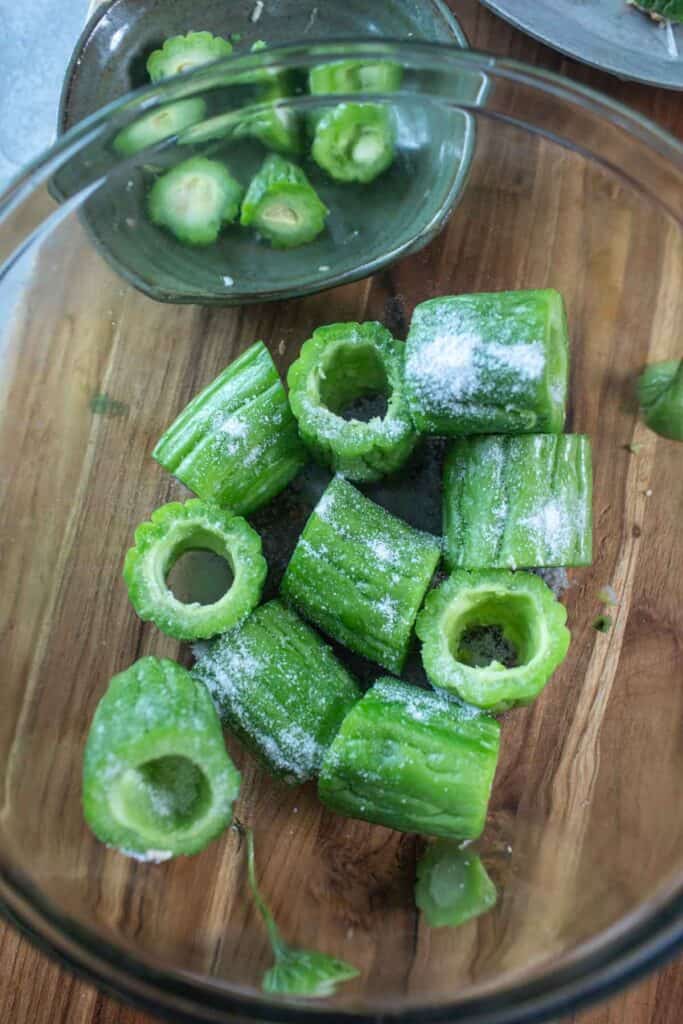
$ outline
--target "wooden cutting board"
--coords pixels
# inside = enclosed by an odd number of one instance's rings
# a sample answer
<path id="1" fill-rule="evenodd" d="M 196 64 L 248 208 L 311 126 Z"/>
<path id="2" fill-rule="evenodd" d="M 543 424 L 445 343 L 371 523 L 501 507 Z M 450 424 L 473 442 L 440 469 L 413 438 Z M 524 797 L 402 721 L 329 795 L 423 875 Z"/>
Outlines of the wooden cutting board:
<path id="1" fill-rule="evenodd" d="M 10 1024 L 151 1024 L 152 1018 L 114 1002 L 66 972 L 38 952 L 9 926 L 0 924 L 0 1022 Z M 683 138 L 683 98 L 680 93 L 671 93 L 629 83 L 622 83 L 607 75 L 567 60 L 520 34 L 479 6 L 475 0 L 449 0 L 473 47 L 547 67 L 600 90 L 639 110 L 679 137 Z M 575 1024 L 679 1024 L 683 1016 L 683 960 L 678 960 L 601 1006 L 575 1014 L 568 1019 Z"/>

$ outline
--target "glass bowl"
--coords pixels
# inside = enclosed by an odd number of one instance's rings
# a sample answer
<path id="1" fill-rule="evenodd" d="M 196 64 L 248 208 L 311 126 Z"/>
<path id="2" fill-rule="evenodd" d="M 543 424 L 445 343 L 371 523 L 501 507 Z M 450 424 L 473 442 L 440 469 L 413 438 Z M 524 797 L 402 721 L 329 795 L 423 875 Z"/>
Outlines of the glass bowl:
<path id="1" fill-rule="evenodd" d="M 679 143 L 627 109 L 553 75 L 506 61 L 429 44 L 362 44 L 272 51 L 271 67 L 303 69 L 341 57 L 398 61 L 404 68 L 403 87 L 385 100 L 401 110 L 423 107 L 444 131 L 454 111 L 474 122 L 476 140 L 466 186 L 447 224 L 428 246 L 361 281 L 298 299 L 231 308 L 159 304 L 115 273 L 94 247 L 86 216 L 93 203 L 119 207 L 134 163 L 120 164 L 107 146 L 124 122 L 184 91 L 202 94 L 243 65 L 232 60 L 114 105 L 74 128 L 0 199 L 2 406 L 0 422 L 3 708 L 0 720 L 0 896 L 8 913 L 44 947 L 109 990 L 178 1022 L 380 1020 L 510 1024 L 546 1018 L 613 989 L 677 948 L 683 936 L 682 681 L 683 447 L 650 433 L 636 414 L 633 380 L 646 361 L 681 356 L 683 311 L 683 150 Z M 246 891 L 244 857 L 231 831 L 197 857 L 154 865 L 134 862 L 100 845 L 84 826 L 80 804 L 81 754 L 90 719 L 111 675 L 148 653 L 188 659 L 187 651 L 135 618 L 120 577 L 134 528 L 159 504 L 187 493 L 149 457 L 154 443 L 184 405 L 245 347 L 262 337 L 284 371 L 314 327 L 332 321 L 379 319 L 403 337 L 415 303 L 440 294 L 547 286 L 560 288 L 567 302 L 572 343 L 569 430 L 590 434 L 594 451 L 594 565 L 571 573 L 564 598 L 573 637 L 568 659 L 534 705 L 502 716 L 502 750 L 486 830 L 477 847 L 499 890 L 496 909 L 459 929 L 429 930 L 415 912 L 411 891 L 422 839 L 326 813 L 311 786 L 292 789 L 267 777 L 232 739 L 228 744 L 244 776 L 237 817 L 255 829 L 262 886 L 288 942 L 342 957 L 360 967 L 360 977 L 320 1003 L 262 995 L 259 982 L 270 961 L 266 934 Z M 439 491 L 438 454 L 419 455 L 402 479 L 385 481 L 378 495 L 390 505 L 409 492 L 405 515 L 422 515 Z M 610 584 L 618 596 L 609 633 L 595 631 L 600 589 Z M 310 508 L 311 492 L 297 481 L 279 507 L 294 519 Z M 419 146 L 450 161 L 449 140 L 430 132 Z M 287 552 L 270 545 L 272 589 Z M 308 101 L 296 96 L 286 102 L 296 111 Z"/>

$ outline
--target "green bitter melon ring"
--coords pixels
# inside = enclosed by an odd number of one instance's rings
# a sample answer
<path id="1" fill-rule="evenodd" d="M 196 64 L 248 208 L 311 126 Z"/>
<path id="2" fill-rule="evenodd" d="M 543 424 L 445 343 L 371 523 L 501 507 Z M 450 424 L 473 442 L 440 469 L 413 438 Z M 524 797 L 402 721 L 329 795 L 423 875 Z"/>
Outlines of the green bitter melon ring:
<path id="1" fill-rule="evenodd" d="M 208 639 L 229 629 L 252 611 L 259 602 L 267 571 L 267 564 L 261 552 L 261 539 L 244 519 L 197 499 L 183 503 L 170 503 L 156 510 L 149 521 L 139 526 L 135 534 L 135 546 L 127 552 L 123 573 L 131 601 L 138 615 L 145 621 L 153 621 L 162 632 L 181 640 Z M 186 552 L 194 550 L 212 551 L 227 562 L 233 574 L 233 583 L 224 595 L 212 604 L 184 603 L 176 598 L 166 582 L 175 562 Z"/>
<path id="2" fill-rule="evenodd" d="M 539 577 L 529 573 L 512 573 L 506 570 L 468 571 L 455 571 L 440 587 L 430 593 L 416 623 L 416 631 L 422 642 L 422 658 L 426 674 L 433 686 L 455 694 L 466 702 L 491 712 L 501 712 L 511 707 L 530 703 L 540 692 L 567 652 L 571 633 L 565 628 L 566 609 L 558 602 L 550 589 Z M 504 664 L 509 654 L 511 664 Z"/>
<path id="3" fill-rule="evenodd" d="M 201 157 L 193 157 L 180 163 L 159 177 L 152 186 L 148 198 L 148 211 L 152 223 L 169 231 L 181 242 L 189 245 L 206 246 L 214 243 L 223 227 L 237 220 L 243 192 L 242 187 L 223 163 Z"/>
<path id="4" fill-rule="evenodd" d="M 298 423 L 300 436 L 316 459 L 352 481 L 374 480 L 400 467 L 411 453 L 417 440 L 417 434 L 412 424 L 404 392 L 404 345 L 379 323 L 369 322 L 361 324 L 351 322 L 328 325 L 317 329 L 302 347 L 299 357 L 289 370 L 290 405 Z M 351 402 L 380 393 L 388 399 L 385 416 L 374 416 L 367 421 L 345 418 L 341 413 Z"/>
<path id="5" fill-rule="evenodd" d="M 146 657 L 113 678 L 96 711 L 86 744 L 83 778 L 83 805 L 86 820 L 98 839 L 135 858 L 156 862 L 175 856 L 195 854 L 225 830 L 232 820 L 232 805 L 239 791 L 240 777 L 226 750 L 220 722 L 207 689 L 173 660 Z"/>
<path id="6" fill-rule="evenodd" d="M 232 45 L 228 40 L 205 31 L 200 31 L 174 36 L 166 39 L 161 48 L 152 52 L 148 58 L 146 66 L 151 81 L 155 83 L 232 55 Z"/>

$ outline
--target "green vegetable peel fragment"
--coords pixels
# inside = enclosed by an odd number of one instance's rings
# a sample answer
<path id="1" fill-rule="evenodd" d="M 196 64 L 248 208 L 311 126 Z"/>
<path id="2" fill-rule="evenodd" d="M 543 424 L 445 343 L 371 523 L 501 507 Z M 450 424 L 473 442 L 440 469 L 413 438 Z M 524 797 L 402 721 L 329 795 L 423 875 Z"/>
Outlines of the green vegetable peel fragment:
<path id="1" fill-rule="evenodd" d="M 416 623 L 416 631 L 422 642 L 422 659 L 426 674 L 433 686 L 455 694 L 467 703 L 491 712 L 501 712 L 511 707 L 529 704 L 541 691 L 567 653 L 571 634 L 565 627 L 566 609 L 556 599 L 549 587 L 536 575 L 495 570 L 457 571 L 429 595 Z M 489 656 L 482 658 L 472 657 L 472 647 L 468 640 L 474 630 L 498 630 L 497 642 L 503 653 L 498 655 L 494 644 Z M 502 659 L 511 649 L 515 663 L 508 667 Z"/>
<path id="2" fill-rule="evenodd" d="M 333 810 L 350 817 L 359 818 L 402 831 L 459 839 L 476 838 L 483 830 L 499 751 L 500 727 L 494 719 L 468 710 L 445 697 L 386 677 L 376 683 L 346 717 L 325 758 L 319 781 L 320 800 Z"/>
<path id="3" fill-rule="evenodd" d="M 497 901 L 496 889 L 479 857 L 474 853 L 449 840 L 438 840 L 430 846 L 417 865 L 417 880 L 415 886 L 415 900 L 429 927 L 458 926 L 489 911 Z"/>
<path id="4" fill-rule="evenodd" d="M 271 994 L 292 995 L 307 998 L 324 998 L 334 995 L 338 984 L 358 976 L 359 971 L 350 964 L 319 952 L 296 949 L 288 946 L 283 940 L 268 906 L 263 898 L 258 885 L 256 873 L 253 834 L 252 829 L 246 829 L 249 886 L 255 902 L 267 928 L 275 963 L 264 975 L 262 985 L 264 991 Z"/>
<path id="5" fill-rule="evenodd" d="M 241 780 L 226 751 L 219 719 L 207 690 L 184 669 L 170 660 L 146 657 L 112 679 L 96 710 L 86 745 L 83 778 L 83 802 L 85 818 L 96 836 L 102 841 L 138 859 L 158 862 L 177 855 L 198 853 L 230 824 L 233 805 Z"/>
<path id="6" fill-rule="evenodd" d="M 566 315 L 561 294 L 551 289 L 442 297 L 423 302 L 415 308 L 407 340 L 406 383 L 409 404 L 415 425 L 421 432 L 447 436 L 482 434 L 558 433 L 563 429 L 568 381 L 568 341 Z"/>
<path id="7" fill-rule="evenodd" d="M 232 363 L 203 391 L 195 397 L 158 442 L 152 456 L 199 497 L 230 508 L 239 514 L 248 514 L 270 501 L 290 482 L 307 461 L 307 455 L 298 435 L 297 426 L 271 355 L 260 340 L 249 348 Z"/>
<path id="8" fill-rule="evenodd" d="M 316 459 L 351 480 L 373 480 L 400 467 L 411 453 L 417 440 L 405 401 L 403 376 L 404 344 L 398 341 L 378 322 L 342 323 L 318 328 L 302 347 L 299 357 L 291 366 L 288 375 L 291 405 L 302 438 Z M 366 422 L 342 415 L 349 403 L 378 395 L 386 396 L 387 408 L 384 416 L 373 416 Z"/>
<path id="9" fill-rule="evenodd" d="M 215 242 L 223 226 L 237 220 L 243 191 L 242 186 L 234 179 L 225 165 L 220 162 L 199 157 L 193 157 L 181 163 L 157 179 L 150 191 L 148 199 L 148 209 L 150 218 L 153 223 L 170 231 L 182 242 L 190 245 L 205 246 Z"/>
<path id="10" fill-rule="evenodd" d="M 242 619 L 259 603 L 268 567 L 261 551 L 261 539 L 245 520 L 206 502 L 193 498 L 185 503 L 170 503 L 156 510 L 149 521 L 138 527 L 135 534 L 135 545 L 126 555 L 123 574 L 131 601 L 138 615 L 145 621 L 153 621 L 162 632 L 182 640 L 206 639 L 226 631 Z M 184 603 L 178 600 L 169 588 L 167 578 L 176 562 L 186 551 L 209 550 L 228 562 L 233 575 L 233 582 L 225 594 L 212 604 Z"/>
<path id="11" fill-rule="evenodd" d="M 664 437 L 674 440 L 683 441 L 683 360 L 672 360 L 649 364 L 638 379 L 638 397 L 643 418 L 650 429 Z"/>
<path id="12" fill-rule="evenodd" d="M 278 601 L 271 601 L 255 610 L 246 620 L 199 652 L 193 673 L 209 690 L 224 722 L 272 773 L 290 782 L 301 783 L 317 775 L 324 755 L 347 713 L 361 695 L 357 684 L 316 633 Z"/>
<path id="13" fill-rule="evenodd" d="M 152 82 L 157 82 L 208 64 L 232 54 L 232 44 L 225 39 L 205 31 L 177 35 L 166 39 L 162 47 L 152 52 L 147 61 L 147 71 Z"/>
<path id="14" fill-rule="evenodd" d="M 259 171 L 251 181 L 242 205 L 241 222 L 243 226 L 252 226 L 276 248 L 291 248 L 310 242 L 323 231 L 328 210 L 319 198 L 302 169 L 274 153 L 267 157 Z"/>
<path id="15" fill-rule="evenodd" d="M 401 672 L 410 645 L 415 619 L 440 557 L 440 545 L 436 538 L 412 528 L 364 496 L 342 478 L 336 477 L 331 482 L 308 520 L 287 568 L 282 585 L 282 594 L 298 611 L 330 636 L 354 651 L 395 672 Z"/>
<path id="16" fill-rule="evenodd" d="M 590 440 L 582 435 L 540 435 L 472 437 L 454 441 L 446 461 L 444 473 L 444 529 L 447 562 L 451 568 L 484 568 L 559 567 L 589 565 L 592 559 L 592 481 Z"/>

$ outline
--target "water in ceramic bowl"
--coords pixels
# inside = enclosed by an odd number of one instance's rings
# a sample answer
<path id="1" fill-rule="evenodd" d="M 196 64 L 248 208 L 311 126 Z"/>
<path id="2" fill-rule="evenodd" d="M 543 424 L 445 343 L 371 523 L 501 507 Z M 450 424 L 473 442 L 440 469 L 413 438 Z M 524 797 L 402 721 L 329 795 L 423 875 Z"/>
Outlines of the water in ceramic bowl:
<path id="1" fill-rule="evenodd" d="M 400 97 L 354 94 L 335 96 L 334 102 L 307 98 L 309 72 L 316 67 L 309 44 L 327 41 L 332 50 L 318 49 L 319 66 L 345 54 L 334 40 L 361 35 L 375 42 L 384 38 L 410 38 L 460 47 L 467 44 L 454 16 L 439 0 L 417 3 L 395 0 L 370 7 L 359 2 L 313 6 L 306 0 L 291 0 L 275 5 L 224 4 L 209 0 L 169 5 L 115 0 L 98 11 L 84 31 L 65 78 L 59 123 L 63 131 L 127 92 L 150 84 L 145 65 L 147 57 L 167 37 L 199 28 L 233 39 L 235 60 L 199 79 L 144 94 L 120 116 L 129 124 L 176 100 L 201 104 L 202 111 L 180 135 L 142 153 L 127 165 L 127 176 L 99 191 L 85 206 L 82 214 L 100 251 L 124 277 L 155 298 L 166 301 L 232 304 L 305 293 L 359 277 L 426 243 L 440 227 L 463 187 L 474 143 L 474 122 L 460 109 L 427 103 L 413 89 L 409 74 L 403 80 Z M 195 155 L 226 162 L 236 179 L 245 187 L 257 172 L 269 147 L 248 139 L 239 130 L 263 99 L 264 88 L 253 85 L 254 76 L 266 66 L 279 79 L 278 116 L 283 124 L 299 123 L 301 150 L 283 154 L 302 166 L 329 212 L 324 232 L 310 243 L 286 252 L 275 251 L 252 231 L 229 226 L 214 245 L 188 248 L 149 222 L 146 199 L 155 180 L 173 166 Z M 393 160 L 385 171 L 369 182 L 339 181 L 312 159 L 313 125 L 318 117 L 346 100 L 382 105 L 395 136 Z M 248 59 L 251 46 L 258 41 L 275 47 L 305 39 L 308 49 Z M 462 99 L 475 102 L 483 82 L 472 74 L 461 83 Z M 114 134 L 103 151 L 93 156 L 103 170 L 112 162 L 108 147 L 117 143 Z M 63 172 L 56 187 L 69 191 L 81 186 L 79 167 L 75 184 Z"/>

